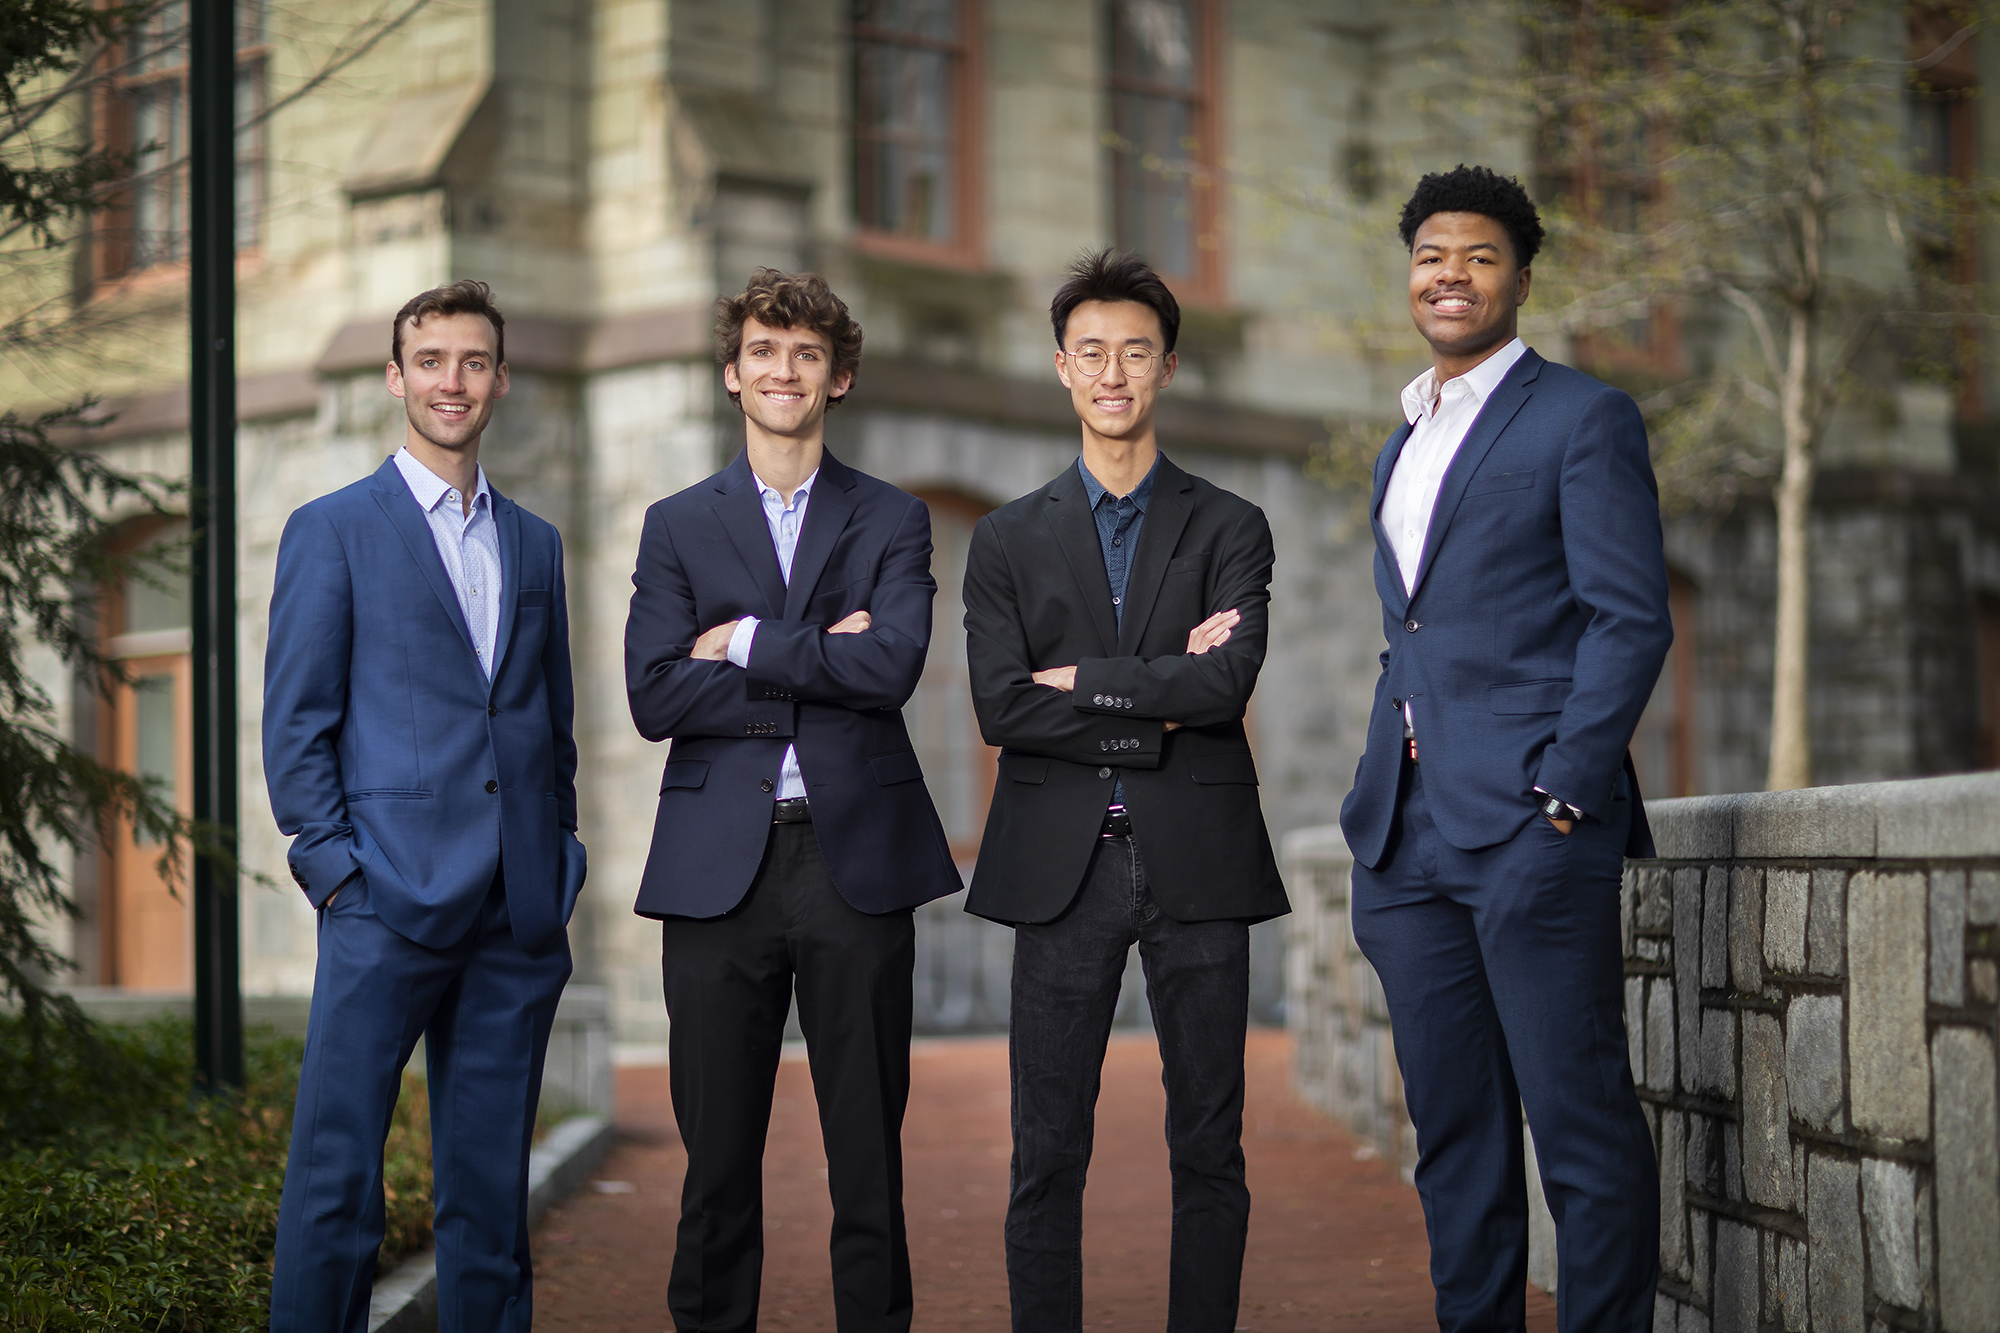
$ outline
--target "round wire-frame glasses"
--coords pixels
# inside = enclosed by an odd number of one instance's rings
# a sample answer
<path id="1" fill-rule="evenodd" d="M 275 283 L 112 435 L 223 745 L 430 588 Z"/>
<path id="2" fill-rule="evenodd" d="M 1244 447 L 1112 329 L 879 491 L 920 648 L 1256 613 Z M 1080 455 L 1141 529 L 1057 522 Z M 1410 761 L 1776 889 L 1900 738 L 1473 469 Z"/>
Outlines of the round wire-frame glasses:
<path id="1" fill-rule="evenodd" d="M 1117 355 L 1125 376 L 1134 379 L 1146 378 L 1158 357 L 1152 350 L 1140 347 L 1127 347 Z M 1093 378 L 1101 374 L 1111 360 L 1110 354 L 1100 347 L 1088 347 L 1080 351 L 1063 353 L 1074 367 L 1085 375 Z"/>

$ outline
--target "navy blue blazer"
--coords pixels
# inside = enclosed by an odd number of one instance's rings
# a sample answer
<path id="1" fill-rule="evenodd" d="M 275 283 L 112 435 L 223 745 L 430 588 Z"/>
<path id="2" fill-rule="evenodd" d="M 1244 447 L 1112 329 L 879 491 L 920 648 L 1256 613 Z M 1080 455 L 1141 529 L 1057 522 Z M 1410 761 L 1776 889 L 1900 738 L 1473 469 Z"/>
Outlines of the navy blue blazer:
<path id="1" fill-rule="evenodd" d="M 317 909 L 357 869 L 366 881 L 371 906 L 390 928 L 425 947 L 444 948 L 466 935 L 501 870 L 515 939 L 532 953 L 561 935 L 585 878 L 586 859 L 577 829 L 572 680 L 561 541 L 554 527 L 492 491 L 502 568 L 502 596 L 490 683 L 482 672 L 463 616 L 425 516 L 391 457 L 375 474 L 295 510 L 280 541 L 267 647 L 263 739 L 267 783 L 278 827 L 294 839 L 288 858 L 293 876 Z"/>
<path id="2" fill-rule="evenodd" d="M 1394 816 L 1403 746 L 1401 704 L 1411 704 L 1428 799 L 1439 831 L 1455 847 L 1472 850 L 1505 842 L 1535 817 L 1536 785 L 1600 820 L 1608 814 L 1623 774 L 1633 813 L 1627 855 L 1654 854 L 1627 748 L 1673 638 L 1658 500 L 1640 411 L 1628 394 L 1529 351 L 1505 375 L 1467 433 L 1444 478 L 1431 519 L 1413 596 L 1406 596 L 1388 533 L 1375 517 L 1375 575 L 1387 641 L 1364 753 L 1340 817 L 1355 860 L 1373 868 L 1382 863 Z M 1410 426 L 1393 434 L 1375 464 L 1371 516 L 1376 515 Z"/>
<path id="3" fill-rule="evenodd" d="M 635 909 L 640 916 L 710 918 L 731 911 L 749 890 L 764 854 L 784 752 L 795 744 L 821 851 L 837 891 L 856 909 L 875 914 L 906 909 L 963 888 L 901 714 L 922 673 L 932 628 L 929 515 L 922 500 L 846 466 L 824 454 L 796 547 L 790 584 L 784 581 L 747 455 L 711 478 L 651 506 L 644 521 L 625 642 L 628 698 L 637 729 L 649 740 L 673 739 L 661 786 L 653 839 Z M 702 630 L 749 614 L 760 618 L 748 669 L 689 656 Z M 830 635 L 825 628 L 864 608 L 873 622 L 865 634 Z"/>

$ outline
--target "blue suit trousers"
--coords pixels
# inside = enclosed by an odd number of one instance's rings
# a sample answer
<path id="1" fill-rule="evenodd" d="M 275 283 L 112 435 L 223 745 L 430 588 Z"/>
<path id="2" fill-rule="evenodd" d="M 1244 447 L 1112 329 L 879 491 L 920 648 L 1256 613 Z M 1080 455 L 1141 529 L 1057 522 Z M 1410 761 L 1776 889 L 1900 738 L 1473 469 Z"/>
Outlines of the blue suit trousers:
<path id="1" fill-rule="evenodd" d="M 532 1317 L 526 1169 L 547 1042 L 571 961 L 566 934 L 530 955 L 514 939 L 503 886 L 497 878 L 471 931 L 449 947 L 431 949 L 390 930 L 372 910 L 364 877 L 354 877 L 319 914 L 317 966 L 302 1073 L 279 1218 L 270 1327 L 273 1333 L 365 1333 L 376 1258 L 384 1234 L 383 1151 L 404 1068 L 420 1035 L 426 1039 L 431 1116 L 440 1330 L 444 1333 L 529 1333 Z"/>
<path id="2" fill-rule="evenodd" d="M 1631 805 L 1623 782 L 1605 820 L 1585 818 L 1566 836 L 1539 815 L 1507 842 L 1470 852 L 1453 846 L 1433 824 L 1420 764 L 1404 761 L 1399 809 L 1379 868 L 1354 867 L 1352 886 L 1353 934 L 1382 981 L 1420 1154 L 1416 1175 L 1430 1240 L 1439 1327 L 1447 1333 L 1512 1331 L 1524 1328 L 1529 1226 L 1520 1113 L 1525 1110 L 1558 1240 L 1558 1327 L 1566 1333 L 1644 1333 L 1651 1328 L 1658 1259 L 1658 1174 L 1652 1137 L 1633 1085 L 1622 1012 L 1620 883 Z"/>

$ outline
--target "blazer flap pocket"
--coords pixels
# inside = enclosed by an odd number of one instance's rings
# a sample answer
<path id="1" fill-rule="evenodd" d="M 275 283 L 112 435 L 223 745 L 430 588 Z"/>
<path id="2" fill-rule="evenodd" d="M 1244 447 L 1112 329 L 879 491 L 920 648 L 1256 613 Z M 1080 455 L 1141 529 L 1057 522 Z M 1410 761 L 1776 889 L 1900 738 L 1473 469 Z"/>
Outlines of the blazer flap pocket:
<path id="1" fill-rule="evenodd" d="M 1206 550 L 1170 560 L 1165 570 L 1164 577 L 1171 577 L 1178 574 L 1203 570 L 1210 563 L 1211 553 Z"/>
<path id="2" fill-rule="evenodd" d="M 1491 712 L 1505 715 L 1561 712 L 1573 687 L 1569 678 L 1490 686 L 1488 692 Z"/>
<path id="3" fill-rule="evenodd" d="M 1531 488 L 1536 474 L 1532 468 L 1506 472 L 1475 475 L 1468 484 L 1464 494 L 1465 498 L 1471 498 L 1479 495 Z"/>
<path id="4" fill-rule="evenodd" d="M 921 766 L 913 750 L 904 750 L 871 757 L 869 762 L 879 785 L 888 786 L 919 779 L 922 775 Z"/>
<path id="5" fill-rule="evenodd" d="M 429 790 L 415 789 L 364 789 L 343 792 L 343 800 L 350 803 L 372 800 L 427 800 L 432 798 L 432 794 Z"/>
<path id="6" fill-rule="evenodd" d="M 674 788 L 697 789 L 704 786 L 709 770 L 711 760 L 690 760 L 670 761 L 666 766 L 661 786 L 661 793 Z"/>
<path id="7" fill-rule="evenodd" d="M 1195 782 L 1208 785 L 1231 784 L 1258 785 L 1253 756 L 1246 752 L 1227 752 L 1195 756 L 1190 763 L 1190 773 Z"/>
<path id="8" fill-rule="evenodd" d="M 1015 782 L 1034 784 L 1045 783 L 1050 761 L 1045 757 L 1027 755 L 1003 754 L 1000 759 L 1001 772 Z"/>
<path id="9" fill-rule="evenodd" d="M 519 594 L 519 605 L 523 607 L 548 607 L 551 603 L 551 590 L 546 588 L 536 589 L 522 588 Z"/>

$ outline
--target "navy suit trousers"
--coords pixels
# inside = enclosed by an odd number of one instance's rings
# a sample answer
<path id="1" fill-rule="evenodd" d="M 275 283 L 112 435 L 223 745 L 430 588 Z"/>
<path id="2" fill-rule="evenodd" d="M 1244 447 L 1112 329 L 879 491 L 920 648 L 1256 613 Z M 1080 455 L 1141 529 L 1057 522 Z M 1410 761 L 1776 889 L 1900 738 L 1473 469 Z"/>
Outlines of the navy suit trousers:
<path id="1" fill-rule="evenodd" d="M 456 943 L 438 950 L 414 943 L 384 925 L 371 906 L 365 879 L 356 876 L 320 911 L 316 979 L 278 1228 L 270 1326 L 273 1333 L 364 1333 L 378 1249 L 384 1233 L 383 1151 L 404 1068 L 420 1035 L 426 1039 L 431 1116 L 440 1333 L 529 1333 L 532 1317 L 526 1168 L 547 1042 L 571 960 L 565 934 L 535 954 L 524 953 L 513 936 L 503 887 L 497 878 L 472 929 Z"/>
<path id="2" fill-rule="evenodd" d="M 1430 1239 L 1439 1326 L 1446 1333 L 1520 1330 L 1524 1326 L 1529 1227 L 1520 1114 L 1525 1111 L 1557 1236 L 1559 1328 L 1568 1333 L 1644 1333 L 1651 1328 L 1658 1259 L 1658 1174 L 1652 1138 L 1634 1089 L 1621 1009 L 1620 881 L 1631 806 L 1623 782 L 1606 821 L 1585 818 L 1567 836 L 1538 816 L 1508 842 L 1471 852 L 1454 847 L 1433 824 L 1420 765 L 1404 761 L 1398 810 L 1384 859 L 1376 870 L 1356 865 L 1352 885 L 1353 934 L 1382 980 L 1420 1154 L 1416 1175 Z"/>

